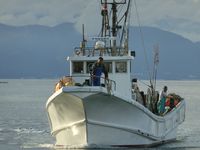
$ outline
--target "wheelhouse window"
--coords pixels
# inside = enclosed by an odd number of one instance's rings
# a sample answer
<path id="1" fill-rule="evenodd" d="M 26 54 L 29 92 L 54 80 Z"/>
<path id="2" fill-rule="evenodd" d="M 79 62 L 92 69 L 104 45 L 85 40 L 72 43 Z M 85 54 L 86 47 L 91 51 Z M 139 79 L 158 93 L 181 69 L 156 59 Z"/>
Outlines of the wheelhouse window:
<path id="1" fill-rule="evenodd" d="M 104 62 L 105 66 L 106 70 L 107 68 L 108 73 L 112 73 L 112 62 Z"/>
<path id="2" fill-rule="evenodd" d="M 116 66 L 115 69 L 116 73 L 126 73 L 127 71 L 127 62 L 116 62 Z"/>
<path id="3" fill-rule="evenodd" d="M 88 62 L 86 63 L 87 69 L 86 67 L 86 72 L 89 73 L 92 71 L 93 64 L 96 62 L 93 61 Z"/>
<path id="4" fill-rule="evenodd" d="M 73 69 L 73 73 L 84 73 L 83 70 L 83 62 L 73 62 L 72 65 Z"/>

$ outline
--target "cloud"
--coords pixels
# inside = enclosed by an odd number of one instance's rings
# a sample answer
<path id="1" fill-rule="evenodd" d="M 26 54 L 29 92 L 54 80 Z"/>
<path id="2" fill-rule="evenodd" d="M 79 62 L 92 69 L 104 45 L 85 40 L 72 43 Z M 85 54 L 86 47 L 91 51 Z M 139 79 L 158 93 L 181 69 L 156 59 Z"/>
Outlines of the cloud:
<path id="1" fill-rule="evenodd" d="M 22 25 L 33 24 L 37 24 L 50 26 L 54 26 L 64 22 L 70 22 L 75 23 L 76 28 L 80 31 L 81 29 L 81 25 L 85 24 L 88 34 L 96 32 L 100 32 L 97 29 L 100 24 L 101 19 L 98 18 L 101 16 L 98 16 L 101 8 L 100 0 L 0 0 L 0 23 L 5 23 L 5 24 L 21 26 Z M 147 26 L 151 26 L 174 32 L 182 35 L 194 41 L 200 41 L 199 32 L 198 34 L 199 29 L 200 19 L 199 21 L 200 11 L 199 7 L 200 5 L 200 0 L 140 0 L 136 0 L 137 6 L 138 11 L 140 16 L 141 24 Z M 132 7 L 132 11 L 131 24 L 135 25 L 137 21 L 135 7 L 133 2 Z M 134 0 L 131 1 L 134 2 Z"/>
<path id="2" fill-rule="evenodd" d="M 89 2 L 88 3 L 84 8 L 80 14 L 82 14 L 78 17 L 77 18 L 75 22 L 75 25 L 76 29 L 80 31 L 81 33 L 82 28 L 81 28 L 83 23 L 85 26 L 86 35 L 87 34 L 93 34 L 97 32 L 99 32 L 99 28 L 101 25 L 101 19 L 98 18 L 101 18 L 100 12 L 101 12 L 100 8 L 101 8 L 100 2 L 99 4 L 95 1 L 94 0 Z"/>
<path id="3" fill-rule="evenodd" d="M 52 26 L 65 22 L 75 22 L 76 16 L 79 16 L 82 12 L 82 11 L 87 4 L 86 4 L 88 0 L 37 0 L 0 0 L 0 7 L 1 5 L 0 14 L 0 22 L 12 25 L 16 25 L 37 24 Z"/>
<path id="4" fill-rule="evenodd" d="M 150 0 L 152 1 L 146 0 L 138 0 L 137 3 L 138 9 L 140 16 L 141 24 L 144 25 L 156 27 L 169 31 L 179 34 L 194 41 L 200 41 L 200 38 L 198 37 L 200 29 L 200 20 L 198 19 L 200 15 L 200 11 L 199 8 L 200 4 L 200 0 L 166 0 L 168 1 L 160 0 Z"/>

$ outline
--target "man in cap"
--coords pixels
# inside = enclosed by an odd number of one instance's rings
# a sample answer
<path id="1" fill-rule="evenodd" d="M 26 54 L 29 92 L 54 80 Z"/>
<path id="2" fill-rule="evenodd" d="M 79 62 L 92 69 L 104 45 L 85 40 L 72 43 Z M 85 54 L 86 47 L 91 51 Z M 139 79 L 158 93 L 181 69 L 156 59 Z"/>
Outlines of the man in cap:
<path id="1" fill-rule="evenodd" d="M 93 66 L 93 86 L 100 86 L 100 79 L 103 72 L 105 76 L 105 79 L 108 79 L 108 73 L 103 61 L 103 59 L 104 58 L 100 57 L 99 58 L 95 64 Z"/>

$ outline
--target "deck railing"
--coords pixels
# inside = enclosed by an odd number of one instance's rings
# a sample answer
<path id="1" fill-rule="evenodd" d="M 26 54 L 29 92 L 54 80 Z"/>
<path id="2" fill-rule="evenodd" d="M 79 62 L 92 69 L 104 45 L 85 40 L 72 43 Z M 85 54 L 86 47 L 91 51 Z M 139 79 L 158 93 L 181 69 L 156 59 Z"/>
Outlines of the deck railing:
<path id="1" fill-rule="evenodd" d="M 112 91 L 116 91 L 116 82 L 113 80 L 109 79 L 105 79 L 104 77 L 84 75 L 75 75 L 71 76 L 65 76 L 59 81 L 62 82 L 63 86 L 77 86 L 81 87 L 82 85 L 82 87 L 87 86 L 99 86 L 107 88 L 107 90 Z M 100 78 L 100 85 L 94 85 L 93 81 L 94 79 L 95 78 Z"/>
<path id="2" fill-rule="evenodd" d="M 74 54 L 78 56 L 89 56 L 87 57 L 94 56 L 114 56 L 112 55 L 117 56 L 124 56 L 128 55 L 128 51 L 124 48 L 122 47 L 116 47 L 116 51 L 113 55 L 111 47 L 97 48 L 99 49 L 97 49 L 93 47 L 84 47 L 86 48 L 75 47 L 74 50 Z"/>

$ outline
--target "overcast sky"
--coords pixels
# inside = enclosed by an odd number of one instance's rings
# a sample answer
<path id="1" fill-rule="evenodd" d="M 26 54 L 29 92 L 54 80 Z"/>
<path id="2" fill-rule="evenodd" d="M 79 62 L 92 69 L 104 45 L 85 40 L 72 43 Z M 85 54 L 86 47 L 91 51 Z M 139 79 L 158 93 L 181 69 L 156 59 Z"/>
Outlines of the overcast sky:
<path id="1" fill-rule="evenodd" d="M 0 0 L 0 23 L 11 25 L 15 25 L 20 26 L 30 24 L 28 25 L 37 24 L 41 25 L 54 26 L 66 22 L 70 22 L 75 23 L 76 29 L 81 29 L 81 25 L 82 23 L 86 24 L 88 32 L 95 32 L 96 30 L 94 23 L 99 23 L 100 19 L 95 15 L 100 12 L 100 7 L 99 0 Z M 160 27 L 158 28 L 177 33 L 193 41 L 200 41 L 200 0 L 136 0 L 137 4 L 138 11 L 140 16 L 141 24 L 147 26 Z M 132 13 L 135 13 L 134 5 L 132 5 Z M 134 22 L 134 14 L 132 20 L 132 25 Z"/>

